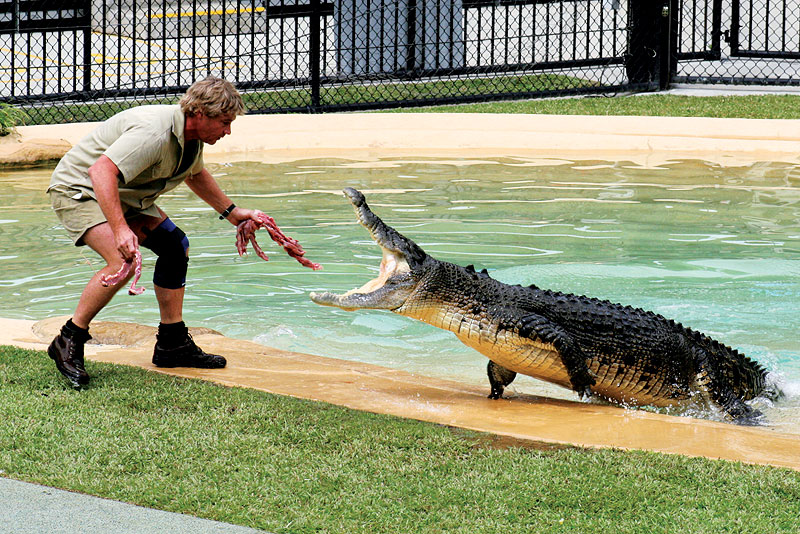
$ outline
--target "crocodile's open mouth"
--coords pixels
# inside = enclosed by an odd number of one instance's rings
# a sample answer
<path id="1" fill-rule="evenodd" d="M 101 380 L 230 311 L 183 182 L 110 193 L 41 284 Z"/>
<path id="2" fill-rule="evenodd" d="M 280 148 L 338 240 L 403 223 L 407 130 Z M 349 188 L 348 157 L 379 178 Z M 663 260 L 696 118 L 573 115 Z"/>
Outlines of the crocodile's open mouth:
<path id="1" fill-rule="evenodd" d="M 352 188 L 348 188 L 343 191 L 353 206 L 360 224 L 369 231 L 374 241 L 382 248 L 382 258 L 378 277 L 357 288 L 340 295 L 328 292 L 310 294 L 311 300 L 318 304 L 337 307 L 349 310 L 366 308 L 379 309 L 395 309 L 402 305 L 416 284 L 413 269 L 422 263 L 426 255 L 418 245 L 386 224 L 370 210 L 362 193 Z"/>
<path id="2" fill-rule="evenodd" d="M 357 293 L 363 294 L 368 293 L 372 293 L 385 286 L 387 280 L 395 276 L 409 273 L 410 269 L 405 259 L 397 254 L 382 248 L 383 255 L 380 265 L 379 276 L 369 281 L 359 288 L 355 288 L 343 294 L 344 297 Z"/>

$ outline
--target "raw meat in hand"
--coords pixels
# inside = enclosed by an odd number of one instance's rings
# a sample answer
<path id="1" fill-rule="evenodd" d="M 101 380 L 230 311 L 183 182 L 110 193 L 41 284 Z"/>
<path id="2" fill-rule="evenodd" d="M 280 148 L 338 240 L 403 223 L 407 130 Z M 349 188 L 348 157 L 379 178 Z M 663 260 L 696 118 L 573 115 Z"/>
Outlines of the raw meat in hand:
<path id="1" fill-rule="evenodd" d="M 126 278 L 130 272 L 131 268 L 134 268 L 134 277 L 128 292 L 131 295 L 137 295 L 141 294 L 145 291 L 145 287 L 137 287 L 136 284 L 141 276 L 142 268 L 142 258 L 140 252 L 136 250 L 134 258 L 123 263 L 119 271 L 115 274 L 102 276 L 100 281 L 102 285 L 106 287 L 115 285 Z"/>
<path id="2" fill-rule="evenodd" d="M 305 252 L 302 248 L 297 240 L 287 236 L 282 232 L 275 222 L 273 218 L 261 212 L 258 212 L 259 222 L 249 219 L 241 223 L 237 227 L 237 250 L 240 256 L 246 253 L 248 243 L 252 243 L 254 250 L 259 257 L 266 261 L 270 260 L 257 243 L 255 237 L 256 231 L 261 228 L 265 228 L 268 232 L 273 241 L 274 241 L 284 248 L 288 255 L 294 258 L 302 265 L 315 270 L 323 269 L 320 264 L 312 262 L 304 257 Z"/>

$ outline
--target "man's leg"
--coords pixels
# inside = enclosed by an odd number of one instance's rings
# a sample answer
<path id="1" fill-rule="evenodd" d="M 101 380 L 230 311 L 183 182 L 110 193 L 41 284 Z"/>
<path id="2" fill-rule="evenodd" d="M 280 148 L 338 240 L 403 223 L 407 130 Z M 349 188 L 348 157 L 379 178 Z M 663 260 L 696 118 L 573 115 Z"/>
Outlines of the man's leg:
<path id="1" fill-rule="evenodd" d="M 154 271 L 153 282 L 161 317 L 152 362 L 159 367 L 184 367 L 221 368 L 226 365 L 226 360 L 222 356 L 206 353 L 195 344 L 182 318 L 182 310 L 185 288 L 185 282 L 188 265 L 188 240 L 183 231 L 165 216 L 156 227 L 144 226 L 142 232 L 146 236 L 141 242 L 142 246 L 148 248 L 158 255 Z"/>
<path id="2" fill-rule="evenodd" d="M 165 213 L 159 209 L 160 217 L 140 215 L 127 221 L 142 245 L 152 249 L 159 255 L 154 283 L 154 288 L 160 311 L 161 321 L 154 359 L 154 363 L 170 367 L 184 366 L 214 368 L 224 367 L 227 363 L 223 357 L 206 353 L 194 344 L 182 319 L 184 292 L 183 282 L 176 283 L 176 268 L 180 279 L 182 269 L 184 280 L 189 243 L 175 237 L 179 234 L 164 234 L 164 221 L 169 222 Z M 91 337 L 88 332 L 89 324 L 133 275 L 133 273 L 114 286 L 106 287 L 100 283 L 101 277 L 117 273 L 122 266 L 123 260 L 116 246 L 114 235 L 108 223 L 101 223 L 87 230 L 82 240 L 106 261 L 106 266 L 95 273 L 84 289 L 72 318 L 65 324 L 48 349 L 49 356 L 54 360 L 59 371 L 76 387 L 88 384 L 90 378 L 84 367 L 84 345 Z M 156 239 L 151 239 L 155 231 Z"/>
<path id="3" fill-rule="evenodd" d="M 108 303 L 112 298 L 125 284 L 133 274 L 133 272 L 124 280 L 115 285 L 106 287 L 100 281 L 103 276 L 112 275 L 119 271 L 123 264 L 123 259 L 116 247 L 114 236 L 109 223 L 103 223 L 89 229 L 84 235 L 83 241 L 106 261 L 106 266 L 96 272 L 87 285 L 81 295 L 72 320 L 79 328 L 88 328 L 90 323 L 94 318 Z"/>
<path id="4" fill-rule="evenodd" d="M 140 245 L 153 251 L 159 257 L 153 279 L 154 290 L 159 307 L 161 323 L 167 324 L 176 323 L 182 321 L 182 312 L 184 297 L 184 286 L 180 278 L 186 276 L 179 273 L 186 268 L 180 263 L 188 261 L 188 242 L 184 248 L 181 237 L 174 235 L 164 229 L 175 227 L 168 219 L 168 215 L 159 208 L 160 217 L 138 216 L 128 221 L 131 228 L 137 235 Z M 179 274 L 170 276 L 169 272 L 177 269 Z"/>
<path id="5" fill-rule="evenodd" d="M 109 224 L 103 223 L 88 230 L 84 236 L 84 242 L 104 258 L 108 265 L 96 273 L 84 290 L 72 320 L 79 327 L 88 328 L 90 322 L 108 303 L 116 293 L 133 274 L 132 272 L 125 281 L 110 287 L 103 286 L 100 282 L 101 277 L 118 272 L 124 262 L 116 248 L 113 234 Z M 184 296 L 184 287 L 170 288 L 162 287 L 154 283 L 154 289 L 159 306 L 162 323 L 173 323 L 181 321 Z M 147 241 L 151 234 L 167 217 L 162 211 L 162 218 L 140 215 L 128 221 L 131 228 L 137 236 L 140 244 L 147 247 Z M 166 267 L 162 266 L 162 271 L 171 267 L 168 263 Z M 187 255 L 186 251 L 181 250 L 180 254 Z"/>
<path id="6" fill-rule="evenodd" d="M 158 286 L 154 282 L 154 289 L 157 301 L 159 305 L 161 323 L 166 324 L 176 323 L 182 321 L 182 312 L 185 290 L 184 286 L 178 289 L 170 289 Z"/>
<path id="7" fill-rule="evenodd" d="M 123 262 L 122 257 L 116 249 L 113 233 L 108 223 L 102 223 L 87 230 L 83 237 L 84 242 L 94 250 L 105 260 L 107 265 L 94 274 L 84 289 L 72 318 L 64 326 L 48 348 L 48 353 L 55 362 L 58 369 L 70 382 L 75 388 L 88 384 L 90 378 L 84 367 L 84 345 L 91 337 L 88 330 L 91 321 L 130 277 L 116 285 L 107 287 L 103 286 L 100 281 L 101 277 L 118 272 Z"/>

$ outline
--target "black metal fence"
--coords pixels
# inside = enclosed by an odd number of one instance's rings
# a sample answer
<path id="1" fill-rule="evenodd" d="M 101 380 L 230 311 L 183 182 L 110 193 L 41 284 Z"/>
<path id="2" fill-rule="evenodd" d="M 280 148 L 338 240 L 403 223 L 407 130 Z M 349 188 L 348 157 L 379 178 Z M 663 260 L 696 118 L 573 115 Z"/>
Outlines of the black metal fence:
<path id="1" fill-rule="evenodd" d="M 35 123 L 99 120 L 116 110 L 142 103 L 172 101 L 192 83 L 212 73 L 230 79 L 244 93 L 250 112 L 326 111 L 656 89 L 677 82 L 800 84 L 800 0 L 195 0 L 0 0 L 0 101 L 22 107 Z"/>
<path id="2" fill-rule="evenodd" d="M 672 83 L 685 82 L 784 85 L 800 85 L 800 0 L 682 0 L 679 4 L 679 32 L 677 42 L 677 57 L 684 57 L 690 61 L 679 62 L 671 78 Z"/>

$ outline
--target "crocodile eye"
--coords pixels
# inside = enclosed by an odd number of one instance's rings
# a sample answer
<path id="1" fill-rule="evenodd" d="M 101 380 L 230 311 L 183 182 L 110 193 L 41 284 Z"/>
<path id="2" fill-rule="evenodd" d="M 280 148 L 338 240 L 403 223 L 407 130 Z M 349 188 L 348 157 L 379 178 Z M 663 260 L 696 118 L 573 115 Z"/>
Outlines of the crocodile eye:
<path id="1" fill-rule="evenodd" d="M 391 276 L 386 280 L 384 285 L 394 285 L 407 282 L 411 280 L 411 276 L 410 273 L 399 273 Z"/>

